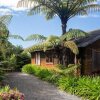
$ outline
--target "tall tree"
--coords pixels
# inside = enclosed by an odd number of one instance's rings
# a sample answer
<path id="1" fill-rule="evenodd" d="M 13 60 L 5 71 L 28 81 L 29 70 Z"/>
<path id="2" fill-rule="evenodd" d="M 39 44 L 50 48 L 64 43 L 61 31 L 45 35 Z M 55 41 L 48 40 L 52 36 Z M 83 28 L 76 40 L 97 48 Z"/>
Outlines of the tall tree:
<path id="1" fill-rule="evenodd" d="M 0 16 L 0 52 L 2 55 L 4 60 L 5 58 L 6 60 L 6 53 L 8 49 L 8 47 L 11 46 L 11 43 L 8 41 L 9 36 L 11 38 L 18 39 L 22 39 L 23 41 L 23 38 L 22 37 L 18 35 L 14 35 L 10 34 L 9 30 L 8 29 L 8 25 L 11 21 L 12 17 L 12 15 L 3 15 L 5 16 Z M 12 47 L 13 47 L 14 46 L 12 46 Z M 10 44 L 10 45 L 9 45 L 9 44 Z"/>
<path id="2" fill-rule="evenodd" d="M 68 20 L 77 15 L 87 15 L 92 12 L 100 11 L 100 5 L 96 2 L 99 0 L 21 0 L 20 2 L 19 0 L 18 7 L 24 6 L 25 7 L 30 7 L 30 9 L 29 14 L 32 15 L 39 13 L 41 13 L 41 12 L 45 14 L 46 15 L 46 19 L 48 19 L 48 20 L 53 18 L 54 16 L 58 16 L 60 18 L 62 25 L 62 34 L 65 34 L 66 32 L 67 24 Z"/>

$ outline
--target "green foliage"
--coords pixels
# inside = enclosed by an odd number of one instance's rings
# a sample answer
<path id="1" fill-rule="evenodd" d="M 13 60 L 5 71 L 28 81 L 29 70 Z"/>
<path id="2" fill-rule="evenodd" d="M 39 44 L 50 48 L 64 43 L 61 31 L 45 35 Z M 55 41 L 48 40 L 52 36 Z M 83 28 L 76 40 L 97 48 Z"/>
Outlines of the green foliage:
<path id="1" fill-rule="evenodd" d="M 36 14 L 41 13 L 41 12 L 45 14 L 47 19 L 51 19 L 56 15 L 58 15 L 60 18 L 63 17 L 68 20 L 69 19 L 77 15 L 87 15 L 87 14 L 92 12 L 93 11 L 100 11 L 100 7 L 99 4 L 97 4 L 93 3 L 98 1 L 96 0 L 79 0 L 81 1 L 73 0 L 21 0 L 20 2 L 19 0 L 18 7 L 24 6 L 25 7 L 29 7 L 31 8 L 29 14 L 32 15 Z M 29 5 L 32 3 L 34 3 L 34 5 Z"/>
<path id="2" fill-rule="evenodd" d="M 2 42 L 6 39 L 8 38 L 9 32 L 6 26 L 6 25 L 1 22 L 0 23 L 0 42 Z"/>
<path id="3" fill-rule="evenodd" d="M 41 69 L 38 75 L 41 79 L 46 79 L 47 80 L 52 76 L 52 72 L 47 69 L 43 69 L 42 71 Z"/>
<path id="4" fill-rule="evenodd" d="M 0 88 L 0 100 L 24 100 L 24 94 L 21 93 L 16 89 L 11 90 L 9 86 L 5 86 L 5 87 Z"/>
<path id="5" fill-rule="evenodd" d="M 61 37 L 62 40 L 68 40 L 66 41 L 73 39 L 81 38 L 87 36 L 88 34 L 88 33 L 79 29 L 69 29 L 69 31 L 63 35 Z"/>
<path id="6" fill-rule="evenodd" d="M 78 84 L 76 88 L 76 93 L 74 94 L 81 96 L 86 97 L 90 100 L 100 100 L 100 84 L 99 86 L 100 82 L 100 77 L 99 76 L 97 77 L 91 77 L 87 76 L 89 77 L 83 77 L 79 78 L 79 81 L 78 79 L 77 84 Z"/>
<path id="7" fill-rule="evenodd" d="M 75 16 L 79 15 L 84 16 L 82 15 L 87 15 L 92 12 L 100 12 L 100 7 L 99 3 L 95 3 L 99 1 L 97 0 L 20 0 L 18 3 L 18 7 L 26 7 L 30 8 L 28 15 L 29 13 L 29 15 L 40 14 L 42 13 L 45 14 L 45 18 L 48 20 L 49 20 L 57 16 L 60 18 L 62 25 L 62 33 L 64 34 L 66 33 L 66 29 L 67 25 L 66 25 L 69 19 L 73 18 Z M 29 5 L 32 4 L 34 5 Z"/>
<path id="8" fill-rule="evenodd" d="M 52 72 L 47 69 L 42 69 L 40 66 L 28 64 L 29 65 L 25 65 L 22 69 L 22 73 L 23 72 L 30 74 L 33 74 L 37 76 L 42 79 L 46 79 L 46 80 L 50 78 L 52 76 Z"/>
<path id="9" fill-rule="evenodd" d="M 75 92 L 75 89 L 77 85 L 77 82 L 78 78 L 77 77 L 73 77 L 69 76 L 65 77 L 64 76 L 62 77 L 58 80 L 58 84 L 57 82 L 59 88 L 63 90 L 72 94 L 76 93 Z"/>
<path id="10" fill-rule="evenodd" d="M 81 65 L 69 64 L 67 68 L 62 71 L 62 75 L 67 76 L 71 75 L 69 76 L 75 76 L 76 73 L 75 72 L 80 66 Z"/>
<path id="11" fill-rule="evenodd" d="M 4 78 L 4 72 L 0 67 L 0 84 Z"/>
<path id="12" fill-rule="evenodd" d="M 8 42 L 7 47 L 4 47 L 4 49 L 1 54 L 1 58 L 0 61 L 1 59 L 0 63 L 1 63 L 0 67 L 8 69 L 17 70 L 15 71 L 20 71 L 23 65 L 30 63 L 31 59 L 31 58 L 30 54 L 26 53 L 22 53 L 23 49 L 22 47 L 18 46 L 16 47 L 12 45 L 12 44 Z"/>
<path id="13" fill-rule="evenodd" d="M 13 16 L 11 15 L 3 15 L 5 16 L 0 16 L 0 22 L 1 22 L 7 26 L 11 21 L 11 20 Z"/>
<path id="14" fill-rule="evenodd" d="M 65 69 L 66 67 L 65 66 L 61 64 L 56 64 L 58 65 L 54 66 L 60 69 Z"/>
<path id="15" fill-rule="evenodd" d="M 33 68 L 34 66 L 37 67 L 37 66 L 28 64 L 29 65 L 25 65 L 22 69 L 22 73 L 23 72 L 30 74 L 34 74 L 34 69 Z"/>
<path id="16" fill-rule="evenodd" d="M 93 77 L 87 76 L 79 77 L 71 76 L 73 75 L 66 75 L 59 72 L 56 72 L 56 73 L 50 70 L 43 68 L 40 66 L 39 66 L 28 64 L 29 65 L 25 65 L 22 69 L 22 73 L 23 72 L 35 75 L 42 79 L 43 80 L 45 80 L 54 84 L 57 86 L 61 89 L 72 94 L 74 94 L 78 96 L 82 97 L 89 100 L 100 100 L 100 78 L 99 76 Z M 67 74 L 70 72 L 69 70 L 72 70 L 70 71 L 75 70 L 73 69 L 78 68 L 74 65 L 73 64 L 69 65 L 69 66 L 66 70 L 66 72 L 68 68 L 68 71 Z M 62 71 L 63 73 L 65 72 L 63 71 Z M 69 69 L 70 68 L 72 69 Z"/>
<path id="17" fill-rule="evenodd" d="M 73 53 L 77 55 L 79 53 L 78 48 L 76 44 L 73 40 L 74 39 L 80 38 L 85 36 L 89 33 L 87 33 L 81 30 L 77 29 L 71 29 L 68 31 L 68 35 L 67 33 L 64 35 L 59 37 L 57 36 L 52 35 L 48 37 L 42 36 L 44 35 L 34 34 L 29 36 L 26 40 L 29 40 L 27 41 L 31 40 L 35 40 L 36 41 L 37 40 L 41 42 L 42 41 L 44 42 L 36 44 L 29 48 L 25 49 L 25 52 L 32 52 L 36 50 L 42 50 L 46 51 L 47 49 L 56 47 L 57 46 L 61 46 L 67 48 L 69 48 Z"/>

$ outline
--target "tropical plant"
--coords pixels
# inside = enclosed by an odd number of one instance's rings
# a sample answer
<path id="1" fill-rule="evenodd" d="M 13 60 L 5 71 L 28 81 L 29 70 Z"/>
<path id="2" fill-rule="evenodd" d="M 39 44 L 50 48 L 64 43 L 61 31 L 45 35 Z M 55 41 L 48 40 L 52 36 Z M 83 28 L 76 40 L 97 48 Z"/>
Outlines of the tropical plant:
<path id="1" fill-rule="evenodd" d="M 29 48 L 25 49 L 25 53 L 26 51 L 31 52 L 32 52 L 36 50 L 43 50 L 45 51 L 50 48 L 56 48 L 57 46 L 57 50 L 58 50 L 60 51 L 59 58 L 60 63 L 64 65 L 65 66 L 69 64 L 69 62 L 65 63 L 67 60 L 68 62 L 68 58 L 63 58 L 62 59 L 62 54 L 63 56 L 64 57 L 68 54 L 66 52 L 68 47 L 68 49 L 69 49 L 76 55 L 79 53 L 78 48 L 75 42 L 76 39 L 79 38 L 86 36 L 88 33 L 85 32 L 81 30 L 77 29 L 70 29 L 67 34 L 65 34 L 59 37 L 57 36 L 52 35 L 48 37 L 42 36 L 44 35 L 35 34 L 31 35 L 27 38 L 26 39 L 27 41 L 32 40 L 38 41 L 40 43 L 38 43 L 33 46 Z M 60 50 L 59 47 L 63 47 L 63 50 Z"/>
<path id="2" fill-rule="evenodd" d="M 48 49 L 49 48 L 59 46 L 57 45 L 69 48 L 74 54 L 78 54 L 78 48 L 74 41 L 73 40 L 77 38 L 82 37 L 87 35 L 87 33 L 81 30 L 77 29 L 70 29 L 67 34 L 65 34 L 60 37 L 52 35 L 48 37 L 46 37 L 42 35 L 36 34 L 31 35 L 25 39 L 27 40 L 25 41 L 33 40 L 38 41 L 40 42 L 39 43 L 27 49 L 24 51 L 29 51 L 29 52 L 39 49 L 43 49 L 44 51 Z M 42 40 L 42 43 L 40 43 L 41 42 Z"/>
<path id="3" fill-rule="evenodd" d="M 22 39 L 23 41 L 23 38 L 22 37 L 18 35 L 14 35 L 10 34 L 9 30 L 8 29 L 8 24 L 10 23 L 12 16 L 11 15 L 7 15 L 3 16 L 0 16 L 0 51 L 3 57 L 3 59 L 6 59 L 6 52 L 9 52 L 7 50 L 9 45 L 11 48 L 11 44 L 8 42 L 8 38 L 11 37 L 15 38 L 16 39 Z M 12 47 L 13 47 L 13 46 L 12 45 Z"/>
<path id="4" fill-rule="evenodd" d="M 11 34 L 8 29 L 8 25 L 10 22 L 12 18 L 12 16 L 10 15 L 6 15 L 4 16 L 0 16 L 0 62 L 1 66 L 0 67 L 2 66 L 3 67 L 9 67 L 10 66 L 11 68 L 14 63 L 15 65 L 15 59 L 16 61 L 15 57 L 11 56 L 11 55 L 15 54 L 15 51 L 19 50 L 16 48 L 18 47 L 16 47 L 9 42 L 8 39 L 11 38 L 24 40 L 21 36 L 17 35 Z M 21 50 L 20 53 L 22 52 Z"/>
<path id="5" fill-rule="evenodd" d="M 58 16 L 60 18 L 62 25 L 62 33 L 64 34 L 66 33 L 66 29 L 68 20 L 77 15 L 87 15 L 92 12 L 100 11 L 100 5 L 96 2 L 99 0 L 20 0 L 18 4 L 18 7 L 24 6 L 25 7 L 30 7 L 30 9 L 29 14 L 32 15 L 37 14 L 42 12 L 42 13 L 46 15 L 46 19 L 48 20 L 54 18 L 52 17 Z"/>
<path id="6" fill-rule="evenodd" d="M 8 39 L 8 37 L 12 37 L 11 38 L 24 40 L 21 36 L 17 35 L 11 34 L 8 29 L 8 26 L 11 21 L 12 17 L 12 15 L 3 15 L 5 16 L 0 16 L 0 41 L 3 41 Z"/>

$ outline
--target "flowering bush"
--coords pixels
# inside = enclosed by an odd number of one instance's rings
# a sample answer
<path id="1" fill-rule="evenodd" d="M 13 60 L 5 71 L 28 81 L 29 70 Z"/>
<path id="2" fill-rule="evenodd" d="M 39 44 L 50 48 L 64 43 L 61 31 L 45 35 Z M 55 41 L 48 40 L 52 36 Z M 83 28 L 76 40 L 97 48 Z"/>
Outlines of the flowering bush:
<path id="1" fill-rule="evenodd" d="M 24 100 L 24 94 L 20 93 L 17 89 L 13 90 L 11 90 L 9 86 L 6 86 L 0 89 L 0 100 Z"/>

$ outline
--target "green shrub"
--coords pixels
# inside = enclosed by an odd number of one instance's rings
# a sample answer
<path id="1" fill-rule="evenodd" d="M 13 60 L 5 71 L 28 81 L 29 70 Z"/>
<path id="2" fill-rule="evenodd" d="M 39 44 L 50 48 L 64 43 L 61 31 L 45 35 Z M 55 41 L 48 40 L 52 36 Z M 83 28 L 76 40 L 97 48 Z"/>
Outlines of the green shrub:
<path id="1" fill-rule="evenodd" d="M 22 71 L 23 72 L 30 74 L 33 74 L 39 77 L 39 78 L 48 80 L 49 78 L 50 77 L 51 77 L 53 73 L 52 72 L 52 71 L 47 70 L 49 69 L 44 69 L 39 66 L 35 65 L 28 64 L 28 65 L 23 66 Z"/>
<path id="2" fill-rule="evenodd" d="M 54 66 L 60 69 L 66 69 L 66 67 L 65 66 L 61 64 L 56 64 L 58 65 Z"/>
<path id="3" fill-rule="evenodd" d="M 57 85 L 58 81 L 61 76 L 62 75 L 55 73 L 57 74 L 53 74 L 51 77 L 47 77 L 49 78 L 48 81 L 56 85 Z"/>
<path id="4" fill-rule="evenodd" d="M 90 100 L 100 100 L 100 77 L 88 77 L 90 76 L 86 77 L 87 76 L 83 77 L 80 77 L 77 83 L 78 84 L 76 89 L 76 93 L 74 94 L 88 98 Z"/>
<path id="5" fill-rule="evenodd" d="M 58 81 L 58 87 L 63 90 L 67 92 L 69 92 L 73 94 L 75 93 L 77 85 L 77 82 L 78 78 L 76 77 L 68 77 L 62 76 Z"/>
<path id="6" fill-rule="evenodd" d="M 78 69 L 77 68 L 81 67 L 79 65 L 71 64 L 69 65 L 68 66 L 65 70 L 63 70 L 62 74 L 65 76 L 75 76 L 76 73 L 74 72 Z"/>
<path id="7" fill-rule="evenodd" d="M 22 69 L 22 72 L 30 74 L 34 74 L 34 69 L 33 69 L 31 64 L 27 64 L 29 65 L 25 65 Z"/>
<path id="8" fill-rule="evenodd" d="M 43 68 L 39 66 L 28 64 L 29 65 L 25 65 L 22 69 L 22 71 L 26 73 L 35 75 L 42 79 L 50 82 L 54 84 L 60 88 L 61 89 L 72 94 L 74 94 L 85 98 L 91 100 L 100 100 L 100 76 L 96 77 L 91 77 L 87 76 L 81 77 L 76 77 L 72 75 L 68 74 L 74 71 L 74 69 L 75 69 L 79 66 L 76 66 L 70 65 L 67 69 L 62 71 L 62 73 L 56 72 L 53 71 L 45 68 Z"/>
<path id="9" fill-rule="evenodd" d="M 49 82 L 49 78 L 52 77 L 53 73 L 52 75 L 52 72 L 47 69 L 43 69 L 39 72 L 38 76 L 42 79 L 48 80 Z"/>

